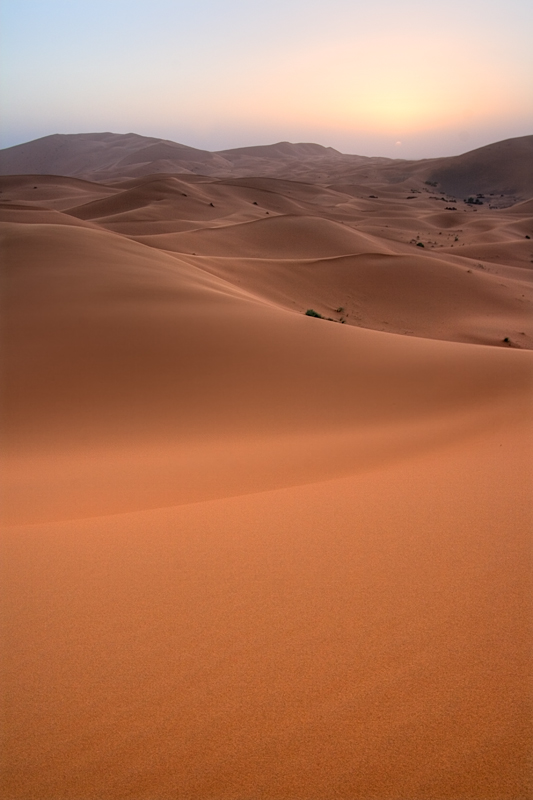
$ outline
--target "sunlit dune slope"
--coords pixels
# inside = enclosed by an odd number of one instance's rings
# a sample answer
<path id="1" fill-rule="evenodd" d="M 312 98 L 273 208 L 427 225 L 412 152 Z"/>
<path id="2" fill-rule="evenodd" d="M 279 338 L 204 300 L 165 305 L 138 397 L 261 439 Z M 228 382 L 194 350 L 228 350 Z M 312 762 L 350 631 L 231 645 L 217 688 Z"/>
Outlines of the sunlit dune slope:
<path id="1" fill-rule="evenodd" d="M 479 439 L 469 438 L 367 473 L 322 483 L 135 514 L 14 528 L 3 535 L 4 640 L 10 645 L 2 661 L 3 685 L 10 690 L 4 718 L 10 732 L 3 748 L 3 789 L 10 798 L 132 797 L 140 800 L 221 797 L 317 798 L 425 800 L 528 797 L 531 792 L 531 691 L 530 446 L 522 428 L 498 424 Z M 512 401 L 501 419 L 516 419 Z"/>

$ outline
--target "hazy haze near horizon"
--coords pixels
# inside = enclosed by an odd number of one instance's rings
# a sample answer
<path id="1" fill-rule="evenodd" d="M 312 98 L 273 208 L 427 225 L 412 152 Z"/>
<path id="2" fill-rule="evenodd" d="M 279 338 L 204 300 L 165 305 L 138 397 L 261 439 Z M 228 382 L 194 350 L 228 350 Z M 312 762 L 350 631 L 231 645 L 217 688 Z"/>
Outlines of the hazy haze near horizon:
<path id="1" fill-rule="evenodd" d="M 527 34 L 533 24 L 533 8 L 525 0 L 493 1 L 470 7 L 456 0 L 441 4 L 409 0 L 403 3 L 380 0 L 370 8 L 358 1 L 334 0 L 326 5 L 313 0 L 273 0 L 266 5 L 242 0 L 182 2 L 163 0 L 115 0 L 111 3 L 56 0 L 1 0 L 3 120 L 0 145 L 6 147 L 53 133 L 72 133 L 96 131 L 135 132 L 213 150 L 285 140 L 318 142 L 348 153 L 414 158 L 457 154 L 497 140 L 530 133 L 533 128 L 533 60 Z"/>

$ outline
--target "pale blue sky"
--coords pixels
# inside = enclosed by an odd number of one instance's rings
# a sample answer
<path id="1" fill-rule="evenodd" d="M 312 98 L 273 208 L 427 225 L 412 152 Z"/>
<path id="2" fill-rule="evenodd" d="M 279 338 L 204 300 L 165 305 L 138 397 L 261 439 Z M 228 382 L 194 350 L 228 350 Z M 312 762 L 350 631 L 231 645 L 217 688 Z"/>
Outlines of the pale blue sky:
<path id="1" fill-rule="evenodd" d="M 210 150 L 280 141 L 316 141 L 350 153 L 415 158 L 454 154 L 504 138 L 533 133 L 533 4 L 528 0 L 486 0 L 476 3 L 463 0 L 376 0 L 372 3 L 355 0 L 194 0 L 0 0 L 0 101 L 1 105 L 0 146 L 4 147 L 49 134 L 99 131 L 132 132 L 166 138 Z"/>

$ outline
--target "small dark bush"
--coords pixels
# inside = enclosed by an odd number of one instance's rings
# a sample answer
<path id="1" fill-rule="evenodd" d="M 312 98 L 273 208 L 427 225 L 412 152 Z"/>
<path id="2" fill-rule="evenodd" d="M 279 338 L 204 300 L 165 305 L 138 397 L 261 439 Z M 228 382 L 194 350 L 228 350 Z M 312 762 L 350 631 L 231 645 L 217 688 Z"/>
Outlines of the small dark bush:
<path id="1" fill-rule="evenodd" d="M 421 247 L 425 247 L 425 246 L 422 242 L 418 242 L 416 246 Z"/>
<path id="2" fill-rule="evenodd" d="M 323 316 L 319 313 L 312 309 L 309 309 L 304 313 L 308 316 L 319 318 L 323 319 Z"/>

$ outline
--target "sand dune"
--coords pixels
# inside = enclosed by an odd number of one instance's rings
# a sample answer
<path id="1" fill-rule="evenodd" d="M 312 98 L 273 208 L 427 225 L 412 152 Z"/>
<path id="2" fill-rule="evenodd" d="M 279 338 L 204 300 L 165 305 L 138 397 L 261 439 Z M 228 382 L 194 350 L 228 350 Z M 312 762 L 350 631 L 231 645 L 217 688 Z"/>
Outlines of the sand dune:
<path id="1" fill-rule="evenodd" d="M 109 133 L 94 134 L 54 135 L 3 150 L 2 161 L 6 168 L 1 170 L 3 174 L 12 174 L 35 173 L 69 175 L 82 175 L 87 172 L 117 171 L 116 167 L 122 163 L 138 165 L 145 163 L 152 163 L 154 159 L 168 158 L 171 153 L 178 162 L 184 161 L 200 163 L 209 162 L 214 159 L 208 151 L 199 150 L 175 143 L 132 134 L 120 135 Z M 119 175 L 124 175 L 129 173 L 118 168 Z M 156 147 L 152 157 L 149 149 Z M 137 174 L 135 170 L 131 174 Z"/>
<path id="2" fill-rule="evenodd" d="M 490 145 L 451 159 L 445 159 L 431 165 L 429 176 L 431 180 L 436 181 L 446 191 L 462 196 L 476 193 L 514 195 L 528 194 L 533 180 L 533 137 L 527 136 L 507 140 Z"/>
<path id="3" fill-rule="evenodd" d="M 284 311 L 252 293 L 192 265 L 112 235 L 74 227 L 28 225 L 5 233 L 3 247 L 12 268 L 6 282 L 6 323 L 11 352 L 5 368 L 9 390 L 4 405 L 10 422 L 4 440 L 7 451 L 13 453 L 12 476 L 17 483 L 8 494 L 17 500 L 12 519 L 39 521 L 39 502 L 54 509 L 53 516 L 80 516 L 77 495 L 85 514 L 101 510 L 100 490 L 114 498 L 112 512 L 131 510 L 125 495 L 133 496 L 135 509 L 148 490 L 153 507 L 194 500 L 181 473 L 190 468 L 189 453 L 222 442 L 231 443 L 232 455 L 243 444 L 292 434 L 310 443 L 328 431 L 351 442 L 334 469 L 364 468 L 367 450 L 381 451 L 385 432 L 396 454 L 399 436 L 405 446 L 427 417 L 432 428 L 441 418 L 466 413 L 470 404 L 481 417 L 487 392 L 492 400 L 524 388 L 524 353 L 487 350 L 480 353 L 461 346 L 406 339 L 332 325 Z M 127 487 L 111 492 L 109 482 L 122 481 L 122 448 L 139 461 L 140 476 Z M 170 496 L 153 494 L 160 480 L 161 461 L 181 475 Z M 135 449 L 155 450 L 154 477 Z M 222 454 L 210 471 L 224 484 L 227 458 Z M 93 458 L 108 465 L 88 482 L 81 479 L 87 466 L 94 471 Z M 43 472 L 43 452 L 59 469 L 50 486 L 51 465 Z M 394 308 L 395 284 L 382 302 Z M 315 475 L 303 459 L 304 476 Z M 116 477 L 109 475 L 117 451 Z M 242 488 L 232 479 L 233 492 L 240 493 Z M 80 479 L 65 491 L 81 468 Z M 279 469 L 276 460 L 264 472 Z M 332 417 L 331 391 L 336 395 Z"/>
<path id="4" fill-rule="evenodd" d="M 5 790 L 9 797 L 273 797 L 416 798 L 527 797 L 530 793 L 530 611 L 531 586 L 529 525 L 523 506 L 530 487 L 530 456 L 520 428 L 502 426 L 471 439 L 367 473 L 322 483 L 148 512 L 14 528 L 4 535 L 4 560 L 9 566 L 5 612 L 10 657 L 3 663 L 10 690 Z"/>
<path id="5" fill-rule="evenodd" d="M 189 232 L 166 237 L 158 237 L 157 247 L 187 253 L 196 248 L 197 254 L 215 256 L 223 252 L 226 257 L 241 256 L 275 258 L 301 258 L 324 257 L 362 252 L 387 252 L 383 245 L 374 241 L 372 237 L 363 235 L 332 221 L 308 217 L 283 215 L 234 225 L 207 229 L 201 232 Z"/>
<path id="6" fill-rule="evenodd" d="M 533 744 L 531 605 L 533 316 L 533 186 L 517 183 L 512 143 L 468 155 L 459 164 L 492 187 L 492 157 L 505 157 L 512 192 L 525 198 L 506 209 L 488 199 L 476 207 L 425 183 L 431 165 L 344 156 L 317 145 L 279 145 L 213 154 L 146 137 L 101 134 L 50 138 L 3 155 L 21 168 L 66 169 L 86 176 L 6 175 L 0 179 L 2 279 L 2 683 L 5 688 L 2 793 L 11 800 L 248 798 L 378 800 L 518 800 L 532 795 L 530 760 Z M 150 175 L 165 161 L 174 173 Z M 239 175 L 261 162 L 265 173 Z"/>
<path id="7" fill-rule="evenodd" d="M 42 173 L 89 177 L 99 180 L 118 180 L 125 176 L 138 177 L 156 173 L 197 174 L 222 177 L 257 176 L 327 183 L 347 182 L 368 186 L 419 186 L 428 180 L 444 192 L 466 196 L 479 193 L 495 196 L 494 203 L 509 205 L 528 198 L 533 180 L 533 136 L 505 140 L 455 157 L 411 161 L 343 154 L 333 149 L 310 143 L 281 142 L 273 145 L 238 148 L 211 153 L 174 142 L 131 134 L 98 133 L 94 134 L 52 135 L 0 151 L 0 174 Z"/>

